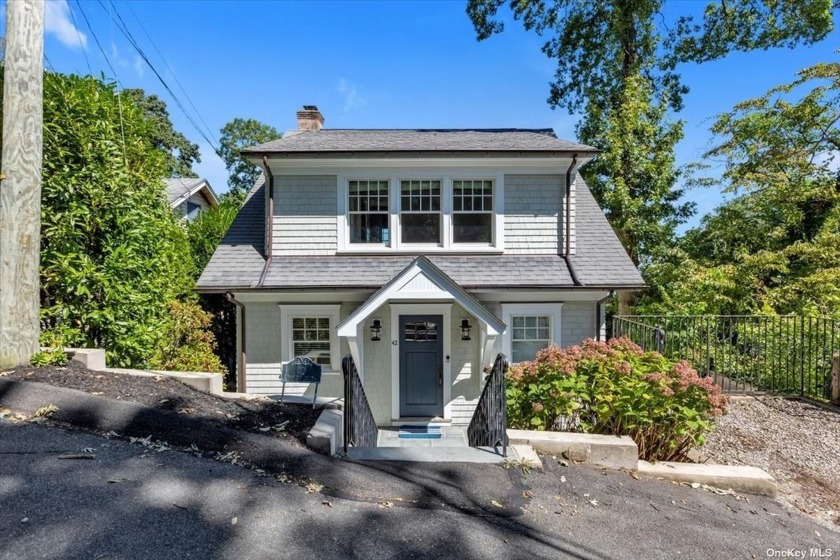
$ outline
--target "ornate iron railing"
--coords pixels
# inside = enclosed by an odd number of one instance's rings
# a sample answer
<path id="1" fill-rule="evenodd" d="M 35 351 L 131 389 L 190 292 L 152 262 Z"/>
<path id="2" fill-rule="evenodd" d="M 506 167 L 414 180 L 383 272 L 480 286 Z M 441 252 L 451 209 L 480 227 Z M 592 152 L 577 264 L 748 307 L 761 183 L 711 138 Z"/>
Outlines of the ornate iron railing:
<path id="1" fill-rule="evenodd" d="M 487 379 L 478 404 L 468 429 L 468 438 L 470 447 L 491 447 L 502 446 L 502 455 L 506 457 L 508 441 L 507 430 L 506 398 L 505 375 L 509 366 L 508 358 L 500 352 L 496 358 L 492 370 Z"/>
<path id="2" fill-rule="evenodd" d="M 347 354 L 342 361 L 342 368 L 345 382 L 344 417 L 344 449 L 346 454 L 349 445 L 356 447 L 377 447 L 378 429 L 356 368 L 351 355 Z"/>
<path id="3" fill-rule="evenodd" d="M 725 392 L 746 393 L 765 391 L 829 400 L 831 388 L 832 357 L 840 352 L 840 321 L 824 317 L 782 316 L 733 316 L 614 316 L 612 326 L 612 336 L 629 338 L 646 350 L 655 350 L 669 358 L 687 360 L 703 376 L 711 377 Z"/>

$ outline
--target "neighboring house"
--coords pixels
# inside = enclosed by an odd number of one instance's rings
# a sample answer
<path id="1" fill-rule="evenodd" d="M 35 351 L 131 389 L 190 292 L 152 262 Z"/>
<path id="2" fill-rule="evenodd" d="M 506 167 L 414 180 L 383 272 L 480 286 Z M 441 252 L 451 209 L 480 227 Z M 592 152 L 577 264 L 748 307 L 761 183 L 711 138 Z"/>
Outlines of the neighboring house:
<path id="1" fill-rule="evenodd" d="M 515 362 L 533 358 L 538 350 L 552 344 L 569 345 L 605 336 L 604 302 L 614 290 L 643 288 L 642 280 L 577 170 L 599 153 L 595 148 L 558 139 L 550 129 L 368 130 L 322 129 L 323 117 L 314 106 L 298 113 L 299 131 L 244 151 L 245 157 L 265 170 L 198 282 L 199 291 L 226 293 L 238 304 L 238 380 L 240 390 L 250 393 L 279 393 L 281 364 L 297 356 L 308 356 L 324 366 L 320 395 L 342 397 L 341 357 L 352 354 L 378 425 L 394 425 L 406 418 L 444 418 L 455 424 L 469 423 L 485 379 L 482 369 L 502 351 Z M 294 390 L 311 394 L 313 387 L 299 386 Z"/>
<path id="2" fill-rule="evenodd" d="M 207 180 L 199 178 L 183 177 L 185 178 L 170 178 L 165 180 L 166 191 L 169 202 L 174 212 L 179 216 L 188 221 L 194 220 L 202 211 L 219 205 L 219 199 Z"/>

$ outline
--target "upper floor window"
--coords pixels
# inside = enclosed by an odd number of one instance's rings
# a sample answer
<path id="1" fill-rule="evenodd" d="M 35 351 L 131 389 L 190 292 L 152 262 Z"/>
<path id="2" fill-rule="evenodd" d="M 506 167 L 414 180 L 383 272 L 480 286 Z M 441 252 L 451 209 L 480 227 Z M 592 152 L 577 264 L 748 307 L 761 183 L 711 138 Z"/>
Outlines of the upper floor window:
<path id="1" fill-rule="evenodd" d="M 350 243 L 366 243 L 389 244 L 390 240 L 389 215 L 389 195 L 388 190 L 389 182 L 384 180 L 350 180 L 348 186 Z"/>
<path id="2" fill-rule="evenodd" d="M 453 180 L 453 212 L 452 216 L 453 236 L 453 243 L 478 243 L 491 244 L 493 239 L 493 183 L 489 180 Z"/>
<path id="3" fill-rule="evenodd" d="M 442 224 L 441 213 L 441 180 L 402 180 L 401 185 L 401 204 L 400 208 L 401 238 L 401 243 L 411 243 L 440 244 Z"/>
<path id="4" fill-rule="evenodd" d="M 338 238 L 338 250 L 365 252 L 438 252 L 455 251 L 468 253 L 501 252 L 504 246 L 504 176 L 469 175 L 465 173 L 455 177 L 444 174 L 436 177 L 424 174 L 418 177 L 409 172 L 394 170 L 390 176 L 381 174 L 340 178 L 338 207 L 340 212 Z"/>

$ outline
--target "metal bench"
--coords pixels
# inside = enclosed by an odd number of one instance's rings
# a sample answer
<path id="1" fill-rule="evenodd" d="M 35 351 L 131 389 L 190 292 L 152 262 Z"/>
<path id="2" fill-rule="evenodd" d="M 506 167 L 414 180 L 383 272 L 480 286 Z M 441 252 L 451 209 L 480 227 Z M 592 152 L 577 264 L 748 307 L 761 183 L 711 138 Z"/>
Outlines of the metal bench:
<path id="1" fill-rule="evenodd" d="M 307 357 L 297 357 L 292 360 L 282 364 L 280 379 L 283 383 L 280 402 L 284 402 L 286 383 L 304 383 L 315 384 L 315 390 L 312 402 L 313 409 L 315 408 L 318 389 L 321 380 L 322 366 Z"/>

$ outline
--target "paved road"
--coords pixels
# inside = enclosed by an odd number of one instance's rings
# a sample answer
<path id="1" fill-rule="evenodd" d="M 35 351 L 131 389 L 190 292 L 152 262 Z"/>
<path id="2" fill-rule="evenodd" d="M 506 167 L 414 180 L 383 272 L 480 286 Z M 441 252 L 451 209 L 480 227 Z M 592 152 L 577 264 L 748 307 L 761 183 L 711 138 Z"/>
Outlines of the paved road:
<path id="1" fill-rule="evenodd" d="M 533 496 L 514 499 L 511 487 L 488 490 L 475 499 L 505 501 L 499 515 L 452 509 L 411 508 L 394 495 L 381 496 L 382 503 L 328 497 L 236 466 L 176 451 L 154 452 L 140 445 L 53 426 L 11 423 L 0 419 L 0 559 L 64 558 L 203 558 L 535 558 L 766 558 L 768 549 L 834 549 L 835 558 L 840 554 L 840 535 L 786 509 L 773 500 L 752 496 L 741 500 L 659 481 L 636 480 L 624 473 L 548 463 L 547 473 L 528 473 L 523 482 Z M 94 449 L 94 460 L 61 460 L 59 455 L 84 451 Z M 423 476 L 422 472 L 390 464 L 392 471 L 412 480 Z M 454 466 L 450 483 L 457 485 L 461 470 L 471 466 Z"/>

